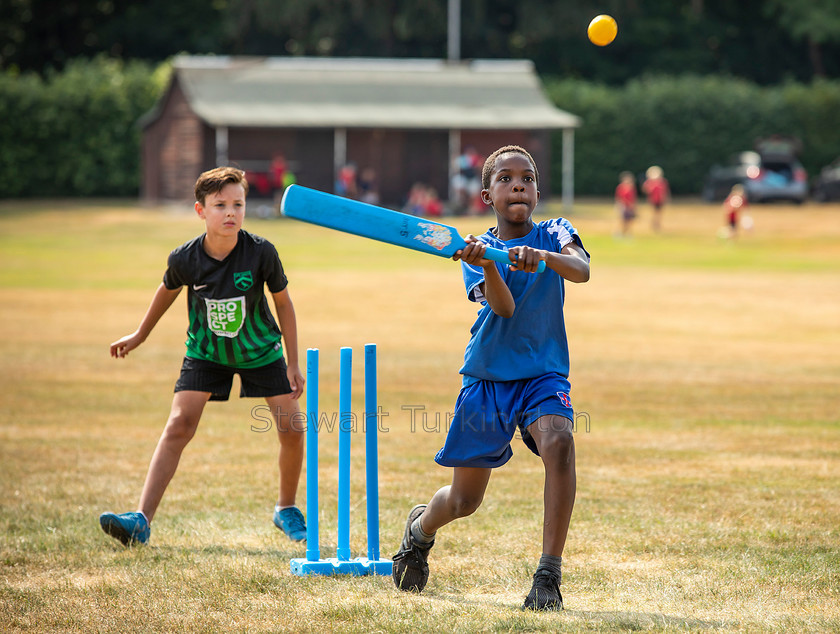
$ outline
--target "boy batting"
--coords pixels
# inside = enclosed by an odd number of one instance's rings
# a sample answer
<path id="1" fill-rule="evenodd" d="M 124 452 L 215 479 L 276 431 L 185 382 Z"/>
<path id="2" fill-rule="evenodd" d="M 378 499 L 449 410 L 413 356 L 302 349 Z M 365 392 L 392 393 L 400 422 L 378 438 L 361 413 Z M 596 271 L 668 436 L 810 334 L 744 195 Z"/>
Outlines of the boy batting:
<path id="1" fill-rule="evenodd" d="M 468 298 L 482 305 L 466 349 L 461 390 L 445 443 L 434 459 L 439 464 L 453 468 L 452 483 L 438 490 L 427 504 L 416 505 L 409 513 L 401 546 L 393 560 L 393 579 L 399 589 L 421 592 L 429 577 L 428 557 L 438 530 L 454 520 L 472 514 L 481 504 L 493 469 L 504 465 L 512 455 L 510 443 L 518 427 L 528 448 L 542 459 L 545 474 L 542 554 L 523 608 L 538 610 L 557 610 L 563 607 L 560 591 L 562 558 L 574 502 L 576 488 L 572 406 L 570 401 L 569 356 L 563 313 L 564 281 L 587 282 L 590 274 L 589 257 L 574 227 L 562 217 L 535 223 L 531 218 L 539 199 L 537 166 L 529 153 L 519 146 L 504 146 L 489 156 L 483 166 L 481 198 L 495 211 L 497 225 L 479 238 L 467 236 L 467 245 L 452 257 L 460 260 Z M 510 250 L 510 264 L 500 264 L 484 257 L 487 246 Z M 542 261 L 547 265 L 544 273 L 534 275 Z"/>

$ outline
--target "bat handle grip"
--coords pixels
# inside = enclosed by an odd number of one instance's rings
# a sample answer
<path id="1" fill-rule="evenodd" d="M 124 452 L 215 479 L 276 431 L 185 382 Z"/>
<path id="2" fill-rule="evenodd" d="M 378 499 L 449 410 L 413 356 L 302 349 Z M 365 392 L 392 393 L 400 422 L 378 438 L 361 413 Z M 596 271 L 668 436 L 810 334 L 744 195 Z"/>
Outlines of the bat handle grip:
<path id="1" fill-rule="evenodd" d="M 490 247 L 488 247 L 485 252 L 484 257 L 491 260 L 505 264 L 512 264 L 509 255 L 509 251 Z M 537 272 L 543 272 L 547 266 L 544 260 L 538 264 Z"/>

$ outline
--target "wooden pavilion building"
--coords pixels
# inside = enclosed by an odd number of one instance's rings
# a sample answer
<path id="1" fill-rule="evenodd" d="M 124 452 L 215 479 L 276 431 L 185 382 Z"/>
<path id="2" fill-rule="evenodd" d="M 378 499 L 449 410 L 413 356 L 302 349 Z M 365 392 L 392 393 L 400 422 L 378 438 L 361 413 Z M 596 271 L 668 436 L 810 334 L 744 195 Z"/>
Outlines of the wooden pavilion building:
<path id="1" fill-rule="evenodd" d="M 563 200 L 570 206 L 573 194 L 573 138 L 581 119 L 555 107 L 546 96 L 532 63 L 526 60 L 481 60 L 458 62 L 431 59 L 281 58 L 250 58 L 205 56 L 178 56 L 169 85 L 156 107 L 142 118 L 142 198 L 147 201 L 188 200 L 198 174 L 217 165 L 238 165 L 253 178 L 266 173 L 274 156 L 283 156 L 300 184 L 332 192 L 339 170 L 348 163 L 375 170 L 382 205 L 400 205 L 414 182 L 425 182 L 448 199 L 455 158 L 469 145 L 485 156 L 503 144 L 520 144 L 531 152 L 542 169 L 540 188 L 544 196 L 550 194 L 551 132 L 563 130 Z"/>

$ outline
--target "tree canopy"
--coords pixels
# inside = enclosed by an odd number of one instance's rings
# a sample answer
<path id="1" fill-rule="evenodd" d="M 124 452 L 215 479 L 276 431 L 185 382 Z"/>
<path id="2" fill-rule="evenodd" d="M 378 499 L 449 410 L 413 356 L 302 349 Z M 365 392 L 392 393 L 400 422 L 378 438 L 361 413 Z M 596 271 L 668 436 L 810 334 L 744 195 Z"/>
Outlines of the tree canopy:
<path id="1" fill-rule="evenodd" d="M 722 73 L 764 84 L 840 76 L 840 15 L 836 0 L 684 0 L 602 0 L 598 2 L 571 0 L 461 0 L 461 58 L 530 58 L 541 74 L 594 80 L 617 84 L 644 74 Z M 0 69 L 45 73 L 49 68 L 63 68 L 72 58 L 103 53 L 114 58 L 161 61 L 177 53 L 277 56 L 447 57 L 447 0 L 420 2 L 412 0 L 137 0 L 6 0 L 0 4 Z M 611 13 L 619 23 L 619 36 L 611 46 L 601 49 L 585 40 L 588 21 L 598 13 Z"/>

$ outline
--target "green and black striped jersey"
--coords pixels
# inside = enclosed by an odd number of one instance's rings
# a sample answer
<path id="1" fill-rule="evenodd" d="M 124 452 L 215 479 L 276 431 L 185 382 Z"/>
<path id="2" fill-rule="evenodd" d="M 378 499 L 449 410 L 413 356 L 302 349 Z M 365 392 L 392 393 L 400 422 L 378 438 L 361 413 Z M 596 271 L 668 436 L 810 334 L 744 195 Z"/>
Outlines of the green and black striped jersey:
<path id="1" fill-rule="evenodd" d="M 280 329 L 269 309 L 264 287 L 274 294 L 286 288 L 288 282 L 275 247 L 263 238 L 240 229 L 236 247 L 222 262 L 209 256 L 203 248 L 204 234 L 180 246 L 170 253 L 162 283 L 171 290 L 187 285 L 189 322 L 186 356 L 239 368 L 262 367 L 283 357 Z"/>

